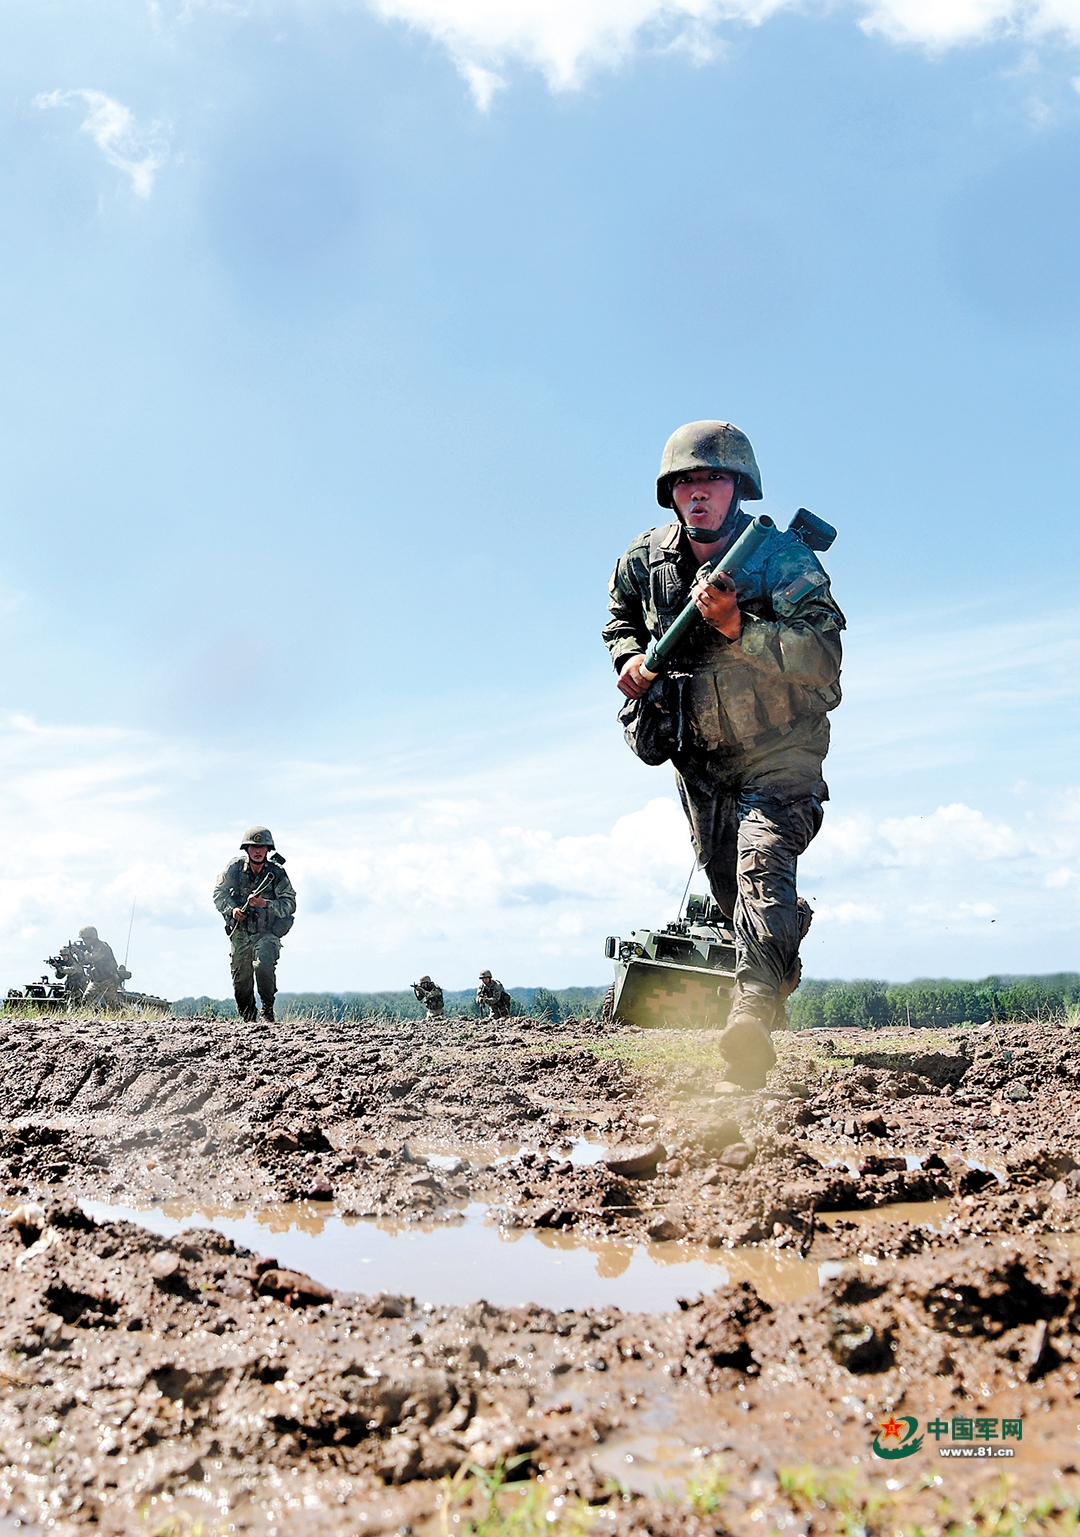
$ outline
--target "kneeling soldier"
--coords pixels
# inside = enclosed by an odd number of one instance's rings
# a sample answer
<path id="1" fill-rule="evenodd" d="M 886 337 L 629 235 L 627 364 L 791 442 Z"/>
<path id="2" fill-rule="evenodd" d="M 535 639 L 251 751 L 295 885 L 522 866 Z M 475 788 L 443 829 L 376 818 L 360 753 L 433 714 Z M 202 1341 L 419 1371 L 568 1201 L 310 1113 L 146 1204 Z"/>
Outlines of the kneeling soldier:
<path id="1" fill-rule="evenodd" d="M 479 976 L 480 985 L 476 995 L 476 1002 L 482 1013 L 485 1007 L 490 1008 L 491 1018 L 506 1018 L 510 1016 L 513 999 L 500 980 L 493 979 L 491 971 L 485 969 Z"/>
<path id="2" fill-rule="evenodd" d="M 412 984 L 413 990 L 417 1000 L 425 1006 L 425 1019 L 430 1020 L 444 1017 L 444 997 L 442 989 L 432 981 L 431 977 L 426 974 L 420 978 L 418 983 Z"/>

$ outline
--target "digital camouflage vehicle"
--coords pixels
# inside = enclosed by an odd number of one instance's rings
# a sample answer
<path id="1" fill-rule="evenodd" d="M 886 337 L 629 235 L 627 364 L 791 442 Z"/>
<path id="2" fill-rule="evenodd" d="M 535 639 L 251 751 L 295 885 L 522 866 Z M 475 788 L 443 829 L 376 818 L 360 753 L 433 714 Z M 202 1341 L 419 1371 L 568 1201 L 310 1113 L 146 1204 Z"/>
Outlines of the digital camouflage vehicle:
<path id="1" fill-rule="evenodd" d="M 46 958 L 46 962 L 57 974 L 56 982 L 44 974 L 40 981 L 23 987 L 8 989 L 4 1003 L 5 1012 L 17 1013 L 29 1007 L 38 1012 L 65 1012 L 79 1006 L 89 987 L 90 981 L 84 946 L 77 940 L 63 946 L 57 955 Z M 116 995 L 118 1006 L 170 1013 L 172 1006 L 169 1001 L 155 996 L 127 990 L 122 983 L 132 975 L 122 966 L 119 973 L 121 980 Z"/>
<path id="2" fill-rule="evenodd" d="M 687 900 L 685 915 L 660 930 L 640 929 L 627 939 L 611 936 L 605 941 L 605 955 L 617 963 L 616 980 L 609 990 L 601 1012 L 603 1018 L 616 1018 L 637 1026 L 669 1028 L 718 1028 L 725 1024 L 735 980 L 734 933 L 711 897 L 693 894 Z"/>

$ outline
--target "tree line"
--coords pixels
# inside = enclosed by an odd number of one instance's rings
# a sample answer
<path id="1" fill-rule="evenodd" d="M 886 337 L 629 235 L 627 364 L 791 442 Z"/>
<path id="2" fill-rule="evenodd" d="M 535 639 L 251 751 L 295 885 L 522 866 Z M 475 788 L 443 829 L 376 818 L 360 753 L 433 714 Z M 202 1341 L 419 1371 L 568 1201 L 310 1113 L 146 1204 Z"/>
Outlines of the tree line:
<path id="1" fill-rule="evenodd" d="M 363 993 L 278 993 L 276 1006 L 281 1016 L 313 1016 L 337 1020 L 394 1019 L 408 1020 L 422 1018 L 424 1010 L 410 990 Z M 569 1018 L 592 1018 L 598 1013 L 605 991 L 603 987 L 577 987 L 557 989 L 536 988 L 510 988 L 514 1015 L 548 1019 L 556 1023 Z M 234 1017 L 237 1012 L 233 999 L 184 997 L 173 1004 L 173 1014 L 182 1017 L 210 1014 L 217 1017 Z M 448 1015 L 476 1016 L 475 990 L 443 991 Z"/>
<path id="2" fill-rule="evenodd" d="M 1037 976 L 998 975 L 975 981 L 944 979 L 919 979 L 902 985 L 873 980 L 805 980 L 786 1005 L 789 1027 L 795 1029 L 822 1027 L 875 1029 L 893 1026 L 937 1027 L 1022 1019 L 1038 1020 L 1060 1017 L 1080 1005 L 1080 973 L 1071 972 Z"/>

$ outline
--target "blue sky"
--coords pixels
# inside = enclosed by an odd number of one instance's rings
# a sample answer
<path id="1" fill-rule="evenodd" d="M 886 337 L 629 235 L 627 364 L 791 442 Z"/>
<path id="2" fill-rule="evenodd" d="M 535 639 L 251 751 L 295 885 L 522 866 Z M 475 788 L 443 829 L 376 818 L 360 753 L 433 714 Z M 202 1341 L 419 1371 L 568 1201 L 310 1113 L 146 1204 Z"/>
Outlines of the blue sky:
<path id="1" fill-rule="evenodd" d="M 659 519 L 651 489 L 663 440 L 682 421 L 717 415 L 740 423 L 755 443 L 773 516 L 808 505 L 841 530 L 828 564 L 848 622 L 845 705 L 835 714 L 827 826 L 804 862 L 803 887 L 819 911 L 805 954 L 810 974 L 889 977 L 1074 968 L 1080 869 L 1080 775 L 1076 774 L 1077 356 L 1080 321 L 1080 4 L 1075 0 L 886 0 L 861 6 L 694 0 L 250 0 L 246 3 L 6 0 L 0 11 L 0 185 L 7 214 L 0 258 L 1 625 L 6 659 L 0 714 L 5 779 L 0 983 L 13 985 L 84 921 L 122 942 L 135 899 L 134 984 L 168 994 L 227 992 L 224 942 L 207 893 L 245 825 L 270 823 L 302 896 L 280 981 L 293 989 L 401 987 L 423 969 L 456 988 L 488 964 L 511 985 L 603 981 L 602 936 L 671 916 L 691 865 L 669 771 L 637 765 L 621 741 L 612 678 L 598 637 L 609 568 L 633 535 Z"/>

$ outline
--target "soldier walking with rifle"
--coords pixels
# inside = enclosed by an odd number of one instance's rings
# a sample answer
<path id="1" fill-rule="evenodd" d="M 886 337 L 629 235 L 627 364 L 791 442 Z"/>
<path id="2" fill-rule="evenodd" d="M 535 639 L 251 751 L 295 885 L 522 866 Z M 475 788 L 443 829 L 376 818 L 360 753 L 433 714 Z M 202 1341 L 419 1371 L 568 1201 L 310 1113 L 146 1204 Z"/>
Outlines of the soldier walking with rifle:
<path id="1" fill-rule="evenodd" d="M 812 915 L 796 891 L 796 862 L 819 829 L 828 792 L 820 770 L 830 742 L 827 713 L 838 704 L 843 616 L 832 597 L 828 578 L 815 553 L 829 549 L 836 530 L 802 508 L 784 533 L 768 517 L 749 518 L 739 503 L 762 499 L 761 476 L 746 434 L 727 422 L 702 421 L 679 428 L 665 446 L 656 491 L 658 504 L 675 512 L 675 521 L 638 536 L 620 560 L 610 581 L 610 617 L 603 633 L 627 700 L 619 715 L 630 747 L 648 764 L 672 761 L 695 852 L 721 910 L 734 923 L 737 984 L 721 1044 L 730 1078 L 747 1088 L 760 1088 L 776 1058 L 769 1035 L 784 1022 L 783 1002 L 800 977 L 799 947 Z"/>
<path id="2" fill-rule="evenodd" d="M 232 861 L 218 879 L 213 894 L 214 905 L 223 917 L 231 946 L 231 970 L 235 1000 L 242 1020 L 253 1021 L 258 1017 L 254 992 L 257 983 L 263 1019 L 274 1023 L 274 1002 L 277 990 L 276 973 L 282 938 L 293 926 L 296 903 L 295 892 L 268 827 L 256 826 L 247 830 L 241 842 L 242 857 Z"/>

